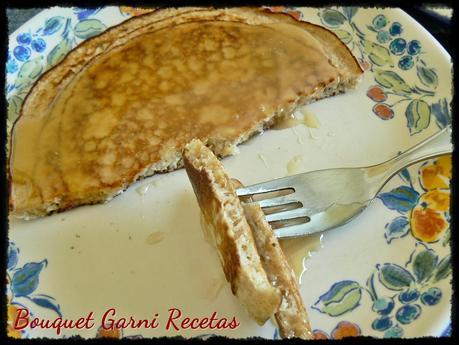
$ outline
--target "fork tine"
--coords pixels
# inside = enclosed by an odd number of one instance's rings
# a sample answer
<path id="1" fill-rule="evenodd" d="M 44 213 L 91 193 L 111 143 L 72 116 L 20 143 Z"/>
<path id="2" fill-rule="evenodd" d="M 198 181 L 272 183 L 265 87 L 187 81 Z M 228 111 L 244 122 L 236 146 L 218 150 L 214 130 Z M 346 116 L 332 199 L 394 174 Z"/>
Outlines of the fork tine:
<path id="1" fill-rule="evenodd" d="M 317 213 L 308 215 L 310 220 L 306 223 L 291 225 L 272 230 L 278 238 L 283 238 L 303 236 L 332 229 L 338 226 L 345 224 L 360 214 L 365 208 L 367 204 L 363 204 L 355 203 L 354 207 L 350 207 L 343 209 L 338 208 L 334 210 L 330 209 Z M 340 217 L 337 217 L 338 213 Z"/>
<path id="2" fill-rule="evenodd" d="M 265 216 L 267 222 L 271 222 L 278 221 L 296 219 L 294 218 L 308 217 L 308 213 L 311 213 L 305 208 L 297 208 L 299 209 L 295 209 L 282 212 L 274 213 Z"/>
<path id="3" fill-rule="evenodd" d="M 261 208 L 272 207 L 280 206 L 290 204 L 302 203 L 301 202 L 293 198 L 292 197 L 293 193 L 289 195 L 276 197 L 268 199 L 261 200 L 253 203 L 258 203 Z"/>
<path id="4" fill-rule="evenodd" d="M 297 237 L 302 236 L 309 235 L 329 229 L 329 224 L 325 224 L 320 222 L 317 218 L 321 218 L 312 216 L 309 222 L 282 227 L 277 229 L 273 229 L 275 235 L 279 238 L 284 238 Z"/>
<path id="5" fill-rule="evenodd" d="M 290 175 L 286 177 L 277 179 L 259 183 L 255 184 L 245 187 L 237 188 L 236 193 L 239 197 L 244 196 L 253 195 L 281 190 L 290 189 L 294 189 Z"/>

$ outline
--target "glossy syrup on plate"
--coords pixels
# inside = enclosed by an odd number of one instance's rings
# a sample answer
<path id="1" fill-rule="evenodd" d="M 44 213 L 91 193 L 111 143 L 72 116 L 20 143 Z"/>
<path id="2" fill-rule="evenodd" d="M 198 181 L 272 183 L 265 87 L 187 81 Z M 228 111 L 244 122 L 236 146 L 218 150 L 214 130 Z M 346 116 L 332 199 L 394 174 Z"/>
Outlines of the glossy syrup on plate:
<path id="1" fill-rule="evenodd" d="M 296 238 L 279 240 L 280 244 L 285 255 L 298 280 L 299 284 L 303 283 L 302 282 L 302 276 L 306 269 L 304 265 L 305 261 L 309 259 L 312 255 L 323 247 L 323 233 L 317 233 L 312 235 Z"/>

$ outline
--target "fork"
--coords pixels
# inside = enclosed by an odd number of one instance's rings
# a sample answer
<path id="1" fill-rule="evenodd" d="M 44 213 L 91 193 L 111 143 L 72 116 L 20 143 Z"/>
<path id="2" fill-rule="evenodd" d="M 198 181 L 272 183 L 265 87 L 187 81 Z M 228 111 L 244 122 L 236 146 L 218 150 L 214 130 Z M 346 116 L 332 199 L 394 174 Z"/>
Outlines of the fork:
<path id="1" fill-rule="evenodd" d="M 273 228 L 276 237 L 281 238 L 299 237 L 329 230 L 349 222 L 363 211 L 377 195 L 382 188 L 392 177 L 403 169 L 418 162 L 452 152 L 451 135 L 451 127 L 448 126 L 410 149 L 389 160 L 379 164 L 365 167 L 324 169 L 285 177 L 236 189 L 236 193 L 240 197 L 242 202 L 257 203 L 263 209 L 266 219 Z M 290 194 L 262 199 L 272 192 L 281 192 Z M 254 196 L 262 200 L 254 200 Z"/>

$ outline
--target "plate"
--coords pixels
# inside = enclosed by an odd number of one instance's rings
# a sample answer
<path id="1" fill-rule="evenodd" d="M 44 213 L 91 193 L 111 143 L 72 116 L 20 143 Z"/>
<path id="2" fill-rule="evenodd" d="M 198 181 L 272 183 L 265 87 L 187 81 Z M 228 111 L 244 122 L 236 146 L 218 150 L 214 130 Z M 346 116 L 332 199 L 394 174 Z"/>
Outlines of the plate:
<path id="1" fill-rule="evenodd" d="M 41 219 L 29 221 L 10 220 L 7 276 L 9 335 L 17 337 L 68 337 L 75 335 L 90 338 L 103 336 L 122 337 L 152 337 L 165 336 L 204 337 L 219 335 L 238 338 L 253 336 L 278 339 L 278 332 L 271 321 L 260 327 L 249 318 L 225 282 L 215 250 L 205 240 L 201 230 L 199 209 L 184 169 L 166 174 L 160 174 L 136 183 L 124 193 L 105 205 L 86 206 Z M 304 109 L 319 122 L 318 128 L 309 128 L 303 124 L 266 132 L 241 145 L 239 154 L 222 160 L 229 174 L 248 184 L 300 172 L 334 167 L 365 166 L 382 162 L 411 147 L 449 123 L 452 82 L 450 56 L 428 32 L 401 10 L 370 8 L 302 8 L 274 7 L 273 9 L 330 28 L 349 46 L 366 71 L 362 82 L 354 91 L 309 105 Z M 303 261 L 304 271 L 301 277 L 301 291 L 316 338 L 341 338 L 346 336 L 401 337 L 441 336 L 450 324 L 451 274 L 449 235 L 449 180 L 451 176 L 451 159 L 446 156 L 415 165 L 395 176 L 365 212 L 353 221 L 324 235 L 321 248 Z M 126 7 L 108 7 L 93 9 L 52 7 L 38 14 L 11 35 L 8 51 L 6 97 L 8 101 L 8 121 L 11 125 L 30 86 L 45 70 L 59 61 L 78 43 L 145 10 Z M 195 329 L 180 323 L 187 317 L 216 319 L 206 327 Z M 20 320 L 19 327 L 14 329 L 14 320 Z"/>

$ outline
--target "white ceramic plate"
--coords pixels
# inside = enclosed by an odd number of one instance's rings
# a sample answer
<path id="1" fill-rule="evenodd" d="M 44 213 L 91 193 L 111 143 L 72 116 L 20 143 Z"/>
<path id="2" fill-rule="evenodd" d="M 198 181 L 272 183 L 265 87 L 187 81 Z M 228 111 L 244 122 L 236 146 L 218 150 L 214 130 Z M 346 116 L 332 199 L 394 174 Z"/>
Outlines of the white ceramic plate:
<path id="1" fill-rule="evenodd" d="M 233 337 L 261 336 L 268 338 L 278 338 L 274 325 L 269 321 L 261 328 L 251 321 L 226 284 L 214 249 L 205 241 L 201 230 L 198 205 L 184 170 L 152 177 L 135 184 L 124 193 L 105 205 L 87 206 L 34 221 L 10 220 L 8 273 L 9 321 L 14 322 L 19 307 L 30 311 L 29 322 L 34 318 L 54 321 L 58 316 L 73 321 L 93 312 L 94 326 L 88 329 L 47 329 L 27 327 L 19 332 L 8 326 L 10 335 L 21 337 L 51 337 L 111 335 L 119 337 L 196 336 L 215 334 Z M 364 80 L 355 91 L 318 102 L 306 107 L 320 122 L 319 128 L 309 128 L 303 125 L 279 130 L 270 130 L 240 146 L 240 153 L 223 161 L 229 174 L 248 184 L 287 175 L 288 163 L 292 173 L 332 167 L 363 166 L 381 162 L 412 146 L 446 125 L 450 121 L 451 81 L 451 64 L 449 55 L 429 33 L 400 9 L 331 8 L 325 9 L 278 7 L 274 9 L 332 29 L 353 51 L 366 70 Z M 448 200 L 449 196 L 450 159 L 445 158 L 414 166 L 391 180 L 380 197 L 359 217 L 350 223 L 325 235 L 322 248 L 304 263 L 306 270 L 302 276 L 302 295 L 317 337 L 336 338 L 360 334 L 378 337 L 400 337 L 441 336 L 450 322 L 451 277 Z M 96 9 L 54 8 L 42 11 L 10 36 L 7 66 L 7 94 L 10 124 L 15 118 L 19 107 L 32 82 L 50 65 L 54 64 L 79 42 L 142 11 L 129 8 L 109 7 Z M 210 317 L 214 311 L 219 319 L 235 317 L 240 325 L 237 329 L 166 330 L 169 308 L 179 308 L 185 317 Z M 158 314 L 159 326 L 154 329 L 128 327 L 120 331 L 101 332 L 101 316 L 111 308 L 116 308 L 116 318 L 152 319 Z"/>

